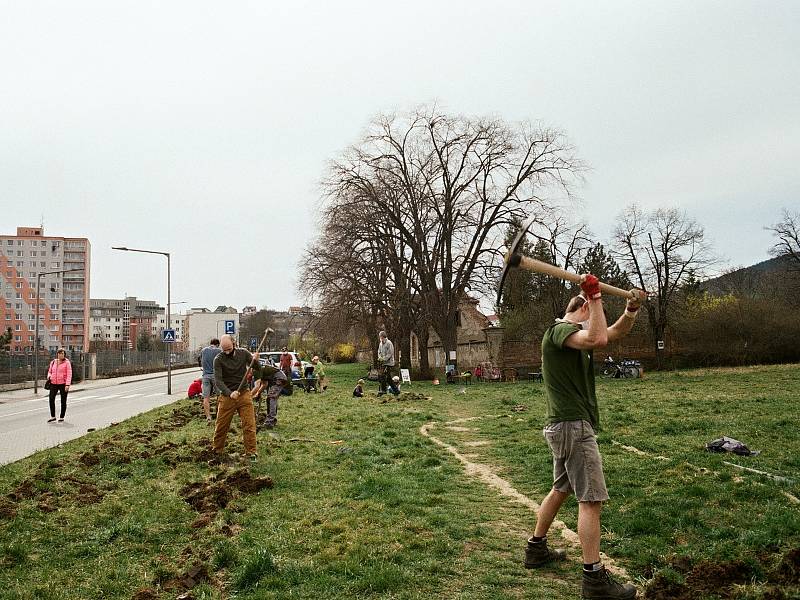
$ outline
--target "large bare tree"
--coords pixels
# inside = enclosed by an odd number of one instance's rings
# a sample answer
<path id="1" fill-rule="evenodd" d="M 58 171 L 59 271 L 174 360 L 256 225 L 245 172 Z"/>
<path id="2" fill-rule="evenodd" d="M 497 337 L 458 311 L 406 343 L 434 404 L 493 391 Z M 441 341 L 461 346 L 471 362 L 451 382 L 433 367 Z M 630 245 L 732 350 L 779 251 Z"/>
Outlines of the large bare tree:
<path id="1" fill-rule="evenodd" d="M 800 213 L 793 213 L 788 210 L 784 210 L 782 216 L 782 220 L 767 229 L 772 232 L 778 240 L 770 250 L 770 252 L 773 256 L 786 258 L 795 268 L 800 268 Z"/>
<path id="2" fill-rule="evenodd" d="M 613 251 L 625 268 L 633 284 L 651 293 L 651 300 L 645 304 L 659 368 L 663 366 L 662 353 L 658 346 L 670 324 L 670 310 L 678 293 L 691 277 L 702 276 L 707 268 L 713 264 L 715 260 L 705 239 L 703 228 L 695 221 L 677 209 L 660 208 L 646 213 L 634 204 L 620 215 L 618 224 L 613 233 Z"/>
<path id="3" fill-rule="evenodd" d="M 459 304 L 470 290 L 489 291 L 497 281 L 498 253 L 506 226 L 547 205 L 553 193 L 569 194 L 572 182 L 583 168 L 563 134 L 553 129 L 528 124 L 512 128 L 498 119 L 478 119 L 447 115 L 435 108 L 425 108 L 406 115 L 383 115 L 374 120 L 364 138 L 333 163 L 325 183 L 327 201 L 339 211 L 353 201 L 369 206 L 373 224 L 379 221 L 389 224 L 389 234 L 402 240 L 412 272 L 408 276 L 417 286 L 421 309 L 442 341 L 446 354 L 457 349 L 456 329 Z"/>

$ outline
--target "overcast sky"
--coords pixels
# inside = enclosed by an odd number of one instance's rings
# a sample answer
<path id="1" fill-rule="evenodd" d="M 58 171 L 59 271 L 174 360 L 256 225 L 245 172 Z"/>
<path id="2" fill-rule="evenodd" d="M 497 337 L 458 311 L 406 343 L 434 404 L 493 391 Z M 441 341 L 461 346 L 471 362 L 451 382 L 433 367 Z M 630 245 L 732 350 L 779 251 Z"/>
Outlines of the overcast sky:
<path id="1" fill-rule="evenodd" d="M 0 0 L 0 234 L 44 221 L 46 235 L 89 237 L 92 245 L 91 297 L 132 295 L 165 303 L 166 269 L 162 257 L 111 251 L 113 244 L 172 252 L 172 299 L 191 306 L 254 305 L 284 310 L 302 301 L 296 290 L 296 261 L 315 233 L 319 187 L 328 160 L 357 140 L 374 114 L 434 102 L 456 114 L 499 116 L 507 121 L 538 120 L 565 130 L 591 169 L 581 190 L 584 215 L 599 240 L 606 241 L 619 211 L 634 201 L 646 208 L 679 207 L 701 223 L 725 267 L 764 261 L 773 238 L 763 228 L 780 220 L 781 209 L 800 207 L 800 1 L 642 2 L 427 1 L 200 2 Z"/>

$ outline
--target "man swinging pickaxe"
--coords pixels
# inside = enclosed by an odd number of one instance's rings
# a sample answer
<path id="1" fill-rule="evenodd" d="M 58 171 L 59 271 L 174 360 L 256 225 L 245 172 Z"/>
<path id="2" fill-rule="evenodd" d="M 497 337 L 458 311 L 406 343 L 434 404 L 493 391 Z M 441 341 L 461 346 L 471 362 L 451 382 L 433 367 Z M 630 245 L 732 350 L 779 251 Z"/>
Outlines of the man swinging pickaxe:
<path id="1" fill-rule="evenodd" d="M 529 220 L 517 236 L 508 251 L 498 294 L 498 307 L 505 278 L 510 268 L 515 267 L 549 275 L 579 284 L 582 292 L 570 300 L 563 316 L 543 333 L 541 356 L 547 414 L 544 436 L 552 452 L 554 481 L 552 488 L 541 504 L 533 534 L 527 543 L 524 564 L 528 568 L 536 568 L 565 558 L 565 551 L 548 547 L 547 533 L 560 508 L 570 494 L 575 494 L 578 504 L 578 532 L 582 553 L 582 597 L 588 599 L 618 599 L 629 600 L 636 597 L 637 589 L 630 583 L 622 584 L 615 581 L 602 565 L 600 551 L 600 518 L 602 503 L 609 498 L 607 491 L 596 435 L 599 425 L 599 412 L 594 383 L 593 351 L 621 338 L 631 330 L 640 306 L 646 295 L 642 290 L 627 291 L 602 283 L 592 274 L 578 275 L 518 253 L 521 242 L 534 220 Z M 602 292 L 626 298 L 627 302 L 624 312 L 615 323 L 608 327 L 602 303 Z"/>

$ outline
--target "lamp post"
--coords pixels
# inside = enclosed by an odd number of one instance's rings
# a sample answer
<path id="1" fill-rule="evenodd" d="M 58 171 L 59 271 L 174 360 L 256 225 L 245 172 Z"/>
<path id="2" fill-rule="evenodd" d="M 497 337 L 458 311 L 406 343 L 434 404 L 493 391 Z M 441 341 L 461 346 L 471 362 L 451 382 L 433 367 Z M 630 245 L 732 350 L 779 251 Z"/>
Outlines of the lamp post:
<path id="1" fill-rule="evenodd" d="M 37 273 L 36 285 L 36 300 L 35 323 L 34 348 L 34 394 L 38 394 L 38 365 L 39 343 L 39 337 L 38 333 L 39 329 L 40 301 L 40 287 L 41 277 L 45 275 L 57 274 L 80 271 L 84 271 L 84 268 L 71 269 Z M 84 345 L 88 336 L 88 332 L 84 332 Z"/>
<path id="2" fill-rule="evenodd" d="M 164 252 L 130 248 L 124 247 L 112 247 L 112 249 L 124 251 L 164 255 L 167 260 L 167 283 L 166 328 L 170 330 L 170 305 L 172 304 L 170 298 L 170 253 Z M 167 367 L 167 394 L 171 396 L 171 352 L 170 347 L 167 343 L 165 351 Z"/>

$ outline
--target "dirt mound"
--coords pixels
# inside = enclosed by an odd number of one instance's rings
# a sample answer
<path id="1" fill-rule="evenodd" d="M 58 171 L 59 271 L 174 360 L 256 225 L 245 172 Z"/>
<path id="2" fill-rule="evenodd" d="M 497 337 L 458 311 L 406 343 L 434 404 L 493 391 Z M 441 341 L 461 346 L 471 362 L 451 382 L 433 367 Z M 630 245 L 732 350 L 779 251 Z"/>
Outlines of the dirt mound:
<path id="1" fill-rule="evenodd" d="M 159 596 L 158 592 L 150 588 L 143 588 L 136 591 L 133 596 L 131 600 L 158 600 Z"/>
<path id="2" fill-rule="evenodd" d="M 741 561 L 720 562 L 702 561 L 693 565 L 684 557 L 678 558 L 670 565 L 674 571 L 686 574 L 683 584 L 659 574 L 648 585 L 644 595 L 645 600 L 692 600 L 700 597 L 711 596 L 727 599 L 737 598 L 739 593 L 736 586 L 742 586 L 754 581 L 764 584 L 764 600 L 780 600 L 791 597 L 782 588 L 787 585 L 793 588 L 800 584 L 800 547 L 789 551 L 783 555 L 776 568 L 771 569 L 763 562 L 769 562 L 773 555 L 768 553 L 762 558 L 761 570 L 754 564 Z M 759 571 L 766 573 L 766 577 L 760 575 Z M 800 590 L 794 589 L 792 594 Z"/>
<path id="3" fill-rule="evenodd" d="M 254 494 L 264 489 L 273 487 L 273 481 L 270 477 L 258 478 L 253 478 L 247 470 L 238 470 L 220 479 L 213 477 L 205 482 L 196 482 L 186 485 L 180 491 L 181 497 L 199 513 L 212 515 L 229 504 L 237 491 L 246 494 Z"/>
<path id="4" fill-rule="evenodd" d="M 17 502 L 21 500 L 34 498 L 37 494 L 37 492 L 31 479 L 27 479 L 18 485 L 13 491 L 9 493 L 7 497 L 12 500 Z"/>
<path id="5" fill-rule="evenodd" d="M 232 493 L 230 489 L 221 482 L 211 483 L 196 482 L 183 487 L 180 492 L 182 498 L 195 510 L 200 513 L 215 513 L 219 510 L 226 507 L 232 498 Z"/>
<path id="6" fill-rule="evenodd" d="M 93 466 L 99 464 L 100 460 L 96 453 L 92 452 L 87 452 L 79 457 L 78 461 L 82 464 L 88 467 Z"/>
<path id="7" fill-rule="evenodd" d="M 79 488 L 76 499 L 85 505 L 94 504 L 101 502 L 105 494 L 94 485 L 90 483 L 83 483 Z"/>
<path id="8" fill-rule="evenodd" d="M 259 478 L 253 478 L 247 470 L 240 470 L 232 473 L 225 479 L 226 484 L 233 487 L 246 494 L 254 494 L 259 492 L 264 489 L 272 488 L 274 484 L 273 480 L 269 477 Z"/>
<path id="9" fill-rule="evenodd" d="M 16 516 L 17 508 L 16 503 L 12 501 L 5 498 L 0 498 L 0 519 L 11 519 Z"/>
<path id="10" fill-rule="evenodd" d="M 200 583 L 211 580 L 209 566 L 205 563 L 199 562 L 195 562 L 179 577 L 171 579 L 164 583 L 163 589 L 169 591 L 183 591 L 190 590 Z"/>
<path id="11" fill-rule="evenodd" d="M 773 573 L 775 581 L 786 584 L 800 585 L 800 548 L 796 548 L 788 552 L 783 558 L 778 566 Z"/>

